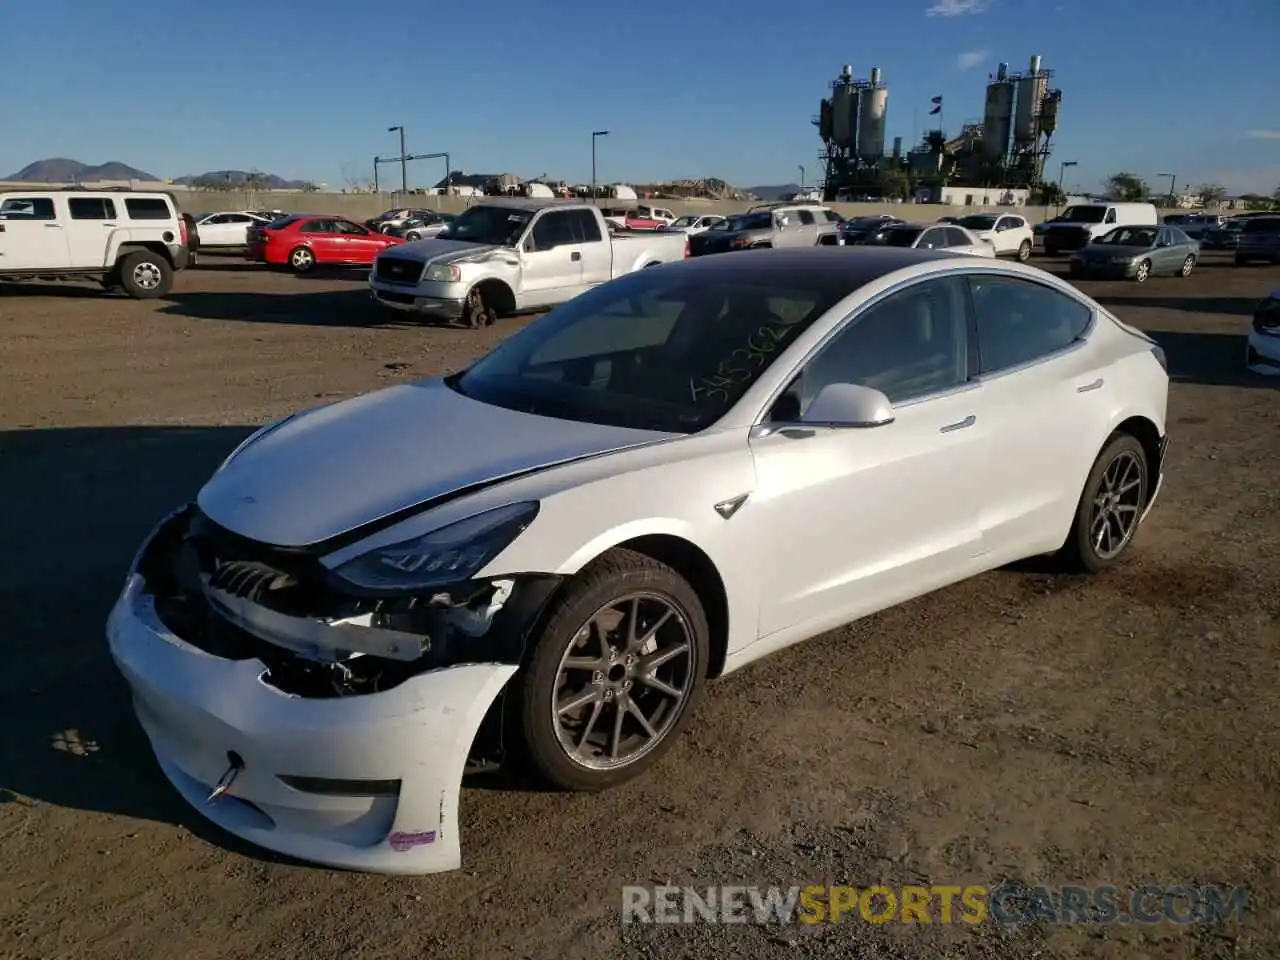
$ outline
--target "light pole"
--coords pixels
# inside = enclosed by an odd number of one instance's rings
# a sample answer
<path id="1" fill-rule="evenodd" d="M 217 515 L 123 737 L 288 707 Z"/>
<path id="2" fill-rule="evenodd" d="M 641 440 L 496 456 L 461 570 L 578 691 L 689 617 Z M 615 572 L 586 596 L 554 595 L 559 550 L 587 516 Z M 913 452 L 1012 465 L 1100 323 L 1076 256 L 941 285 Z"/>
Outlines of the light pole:
<path id="1" fill-rule="evenodd" d="M 800 191 L 803 192 L 805 185 L 805 169 L 804 165 L 797 165 L 800 172 Z"/>
<path id="2" fill-rule="evenodd" d="M 1069 167 L 1073 167 L 1078 165 L 1078 161 L 1062 161 L 1060 164 L 1060 172 L 1058 184 L 1059 192 L 1059 198 L 1065 201 L 1065 192 L 1064 181 L 1065 169 Z"/>
<path id="3" fill-rule="evenodd" d="M 1174 197 L 1176 181 L 1176 175 L 1172 173 L 1160 173 L 1156 176 L 1170 178 L 1170 183 L 1168 197 L 1169 206 L 1171 207 L 1175 206 L 1174 201 Z"/>
<path id="4" fill-rule="evenodd" d="M 388 132 L 399 132 L 400 146 L 400 153 L 399 158 L 401 166 L 402 178 L 402 194 L 407 196 L 408 192 L 407 183 L 407 163 L 408 159 L 407 155 L 405 139 L 405 129 L 403 125 L 396 125 L 388 128 Z"/>
<path id="5" fill-rule="evenodd" d="M 609 135 L 610 131 L 606 130 L 592 131 L 592 161 L 591 184 L 591 195 L 593 204 L 597 202 L 596 197 L 596 180 L 597 176 L 596 165 L 596 141 L 600 137 Z"/>

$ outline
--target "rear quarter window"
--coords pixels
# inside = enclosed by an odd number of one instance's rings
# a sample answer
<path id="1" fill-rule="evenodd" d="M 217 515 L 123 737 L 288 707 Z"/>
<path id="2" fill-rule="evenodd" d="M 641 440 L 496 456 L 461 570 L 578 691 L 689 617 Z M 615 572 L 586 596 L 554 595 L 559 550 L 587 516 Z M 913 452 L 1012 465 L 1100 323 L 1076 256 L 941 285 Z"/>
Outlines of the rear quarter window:
<path id="1" fill-rule="evenodd" d="M 161 198 L 129 197 L 124 200 L 125 208 L 130 219 L 135 220 L 165 220 L 172 219 L 174 215 L 167 201 Z"/>

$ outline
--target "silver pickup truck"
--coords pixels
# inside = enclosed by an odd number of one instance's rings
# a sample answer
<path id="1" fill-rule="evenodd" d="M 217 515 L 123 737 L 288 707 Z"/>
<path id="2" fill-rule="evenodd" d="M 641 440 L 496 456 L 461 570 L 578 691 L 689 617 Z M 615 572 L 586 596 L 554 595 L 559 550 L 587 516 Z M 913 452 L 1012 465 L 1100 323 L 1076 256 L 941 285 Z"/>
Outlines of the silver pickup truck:
<path id="1" fill-rule="evenodd" d="M 654 265 L 687 257 L 687 239 L 683 234 L 651 232 L 629 234 L 610 230 L 596 207 L 573 201 L 502 199 L 471 206 L 439 237 L 391 247 L 376 258 L 369 276 L 370 293 L 381 306 L 450 321 L 462 321 L 473 328 L 491 324 L 498 316 L 554 306 L 610 279 Z"/>

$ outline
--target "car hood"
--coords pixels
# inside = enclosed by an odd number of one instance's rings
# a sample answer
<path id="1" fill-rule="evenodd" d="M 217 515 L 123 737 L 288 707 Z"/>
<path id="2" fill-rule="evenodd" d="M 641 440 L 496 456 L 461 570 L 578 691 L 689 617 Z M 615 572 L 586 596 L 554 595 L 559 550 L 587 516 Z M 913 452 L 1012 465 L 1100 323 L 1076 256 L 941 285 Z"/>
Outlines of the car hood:
<path id="1" fill-rule="evenodd" d="M 672 438 L 676 434 L 589 424 L 522 413 L 468 399 L 438 379 L 400 385 L 302 413 L 258 434 L 231 456 L 200 491 L 197 504 L 213 521 L 240 535 L 277 546 L 297 547 L 315 544 L 449 495 L 578 459 Z"/>
<path id="2" fill-rule="evenodd" d="M 396 247 L 396 256 L 404 258 L 407 254 L 424 263 L 455 263 L 485 259 L 495 251 L 504 249 L 496 245 L 489 245 L 436 237 L 432 237 L 412 242 L 401 244 Z"/>

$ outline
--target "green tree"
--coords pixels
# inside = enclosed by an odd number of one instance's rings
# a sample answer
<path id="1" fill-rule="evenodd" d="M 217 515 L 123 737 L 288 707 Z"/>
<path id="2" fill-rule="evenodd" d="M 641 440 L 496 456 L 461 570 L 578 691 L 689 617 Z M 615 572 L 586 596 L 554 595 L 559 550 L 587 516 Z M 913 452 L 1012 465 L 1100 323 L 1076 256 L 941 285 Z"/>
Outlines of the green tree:
<path id="1" fill-rule="evenodd" d="M 1127 171 L 1121 171 L 1104 180 L 1104 186 L 1109 196 L 1114 200 L 1130 202 L 1144 200 L 1148 195 L 1148 187 L 1144 180 L 1135 174 Z"/>

